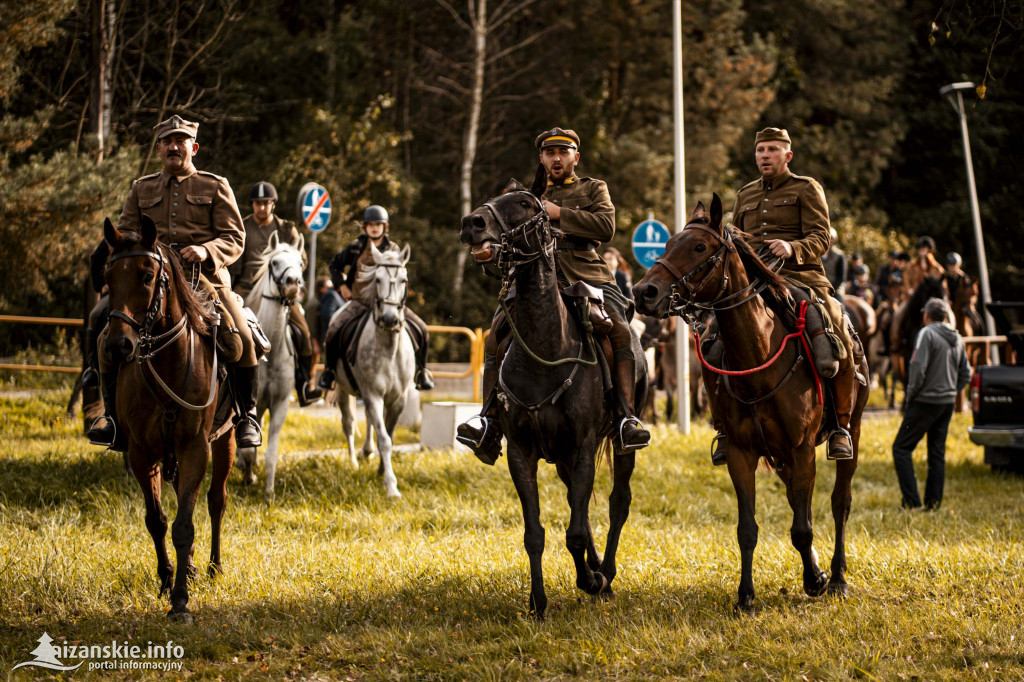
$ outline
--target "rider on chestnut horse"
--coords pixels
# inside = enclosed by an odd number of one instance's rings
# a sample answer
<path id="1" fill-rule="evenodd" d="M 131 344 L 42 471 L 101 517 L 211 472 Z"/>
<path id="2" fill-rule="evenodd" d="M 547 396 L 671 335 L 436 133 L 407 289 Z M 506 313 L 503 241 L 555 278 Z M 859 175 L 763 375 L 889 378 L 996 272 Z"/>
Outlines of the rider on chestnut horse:
<path id="1" fill-rule="evenodd" d="M 634 414 L 635 368 L 629 323 L 634 311 L 633 303 L 623 296 L 609 267 L 596 251 L 598 244 L 610 241 L 615 230 L 614 209 L 605 183 L 600 180 L 577 176 L 574 170 L 580 158 L 578 150 L 580 139 L 574 131 L 557 127 L 540 134 L 535 141 L 547 178 L 547 188 L 542 198 L 544 207 L 554 227 L 566 234 L 558 240 L 557 263 L 564 286 L 582 282 L 602 290 L 606 310 L 611 319 L 612 329 L 609 333 L 614 359 L 613 375 L 619 398 L 619 420 L 615 429 L 616 453 L 631 452 L 649 445 L 650 434 Z M 457 439 L 473 449 L 478 458 L 491 465 L 501 454 L 501 429 L 493 412 L 497 402 L 491 399 L 499 374 L 499 348 L 510 330 L 500 309 L 492 320 L 491 333 L 486 340 L 483 382 L 484 408 L 481 414 L 482 426 L 474 426 L 467 422 L 459 426 Z"/>
<path id="2" fill-rule="evenodd" d="M 242 219 L 227 179 L 195 168 L 191 160 L 199 148 L 195 141 L 198 125 L 176 115 L 156 125 L 156 150 L 163 163 L 163 171 L 139 178 L 133 183 L 116 226 L 117 231 L 141 232 L 142 215 L 151 218 L 155 224 L 158 238 L 165 245 L 179 248 L 182 260 L 199 268 L 199 284 L 215 302 L 222 317 L 217 341 L 233 364 L 230 373 L 239 416 L 236 425 L 236 439 L 238 447 L 257 447 L 262 443 L 260 427 L 255 417 L 258 375 L 257 354 L 240 298 L 231 291 L 227 267 L 242 254 L 245 238 Z M 89 432 L 89 441 L 119 451 L 128 450 L 124 430 L 118 427 L 115 411 L 118 365 L 107 363 L 102 351 L 99 355 L 106 420 L 102 426 L 96 425 Z"/>
<path id="3" fill-rule="evenodd" d="M 822 315 L 814 345 L 818 370 L 829 379 L 833 421 L 828 438 L 828 458 L 836 460 L 853 458 L 853 445 L 848 429 L 857 393 L 858 374 L 853 331 L 849 328 L 842 306 L 826 276 L 821 262 L 830 245 L 830 228 L 827 204 L 821 185 L 812 178 L 792 174 L 788 167 L 793 155 L 790 138 L 786 129 L 764 128 L 755 137 L 755 159 L 762 176 L 738 191 L 732 219 L 734 224 L 749 235 L 747 242 L 755 251 L 764 247 L 770 255 L 783 259 L 780 273 L 799 289 L 805 290 L 811 297 L 808 316 L 809 331 L 815 323 L 814 317 Z M 720 427 L 718 415 L 714 415 L 716 431 L 712 460 L 715 465 L 725 464 L 725 437 Z M 710 346 L 704 354 L 710 360 L 721 358 L 721 341 L 715 341 L 718 329 L 712 324 L 701 344 Z M 834 357 L 821 358 L 820 349 L 831 350 Z M 864 355 L 857 342 L 857 356 Z M 838 359 L 838 373 L 834 368 Z M 709 386 L 709 393 L 716 389 Z"/>

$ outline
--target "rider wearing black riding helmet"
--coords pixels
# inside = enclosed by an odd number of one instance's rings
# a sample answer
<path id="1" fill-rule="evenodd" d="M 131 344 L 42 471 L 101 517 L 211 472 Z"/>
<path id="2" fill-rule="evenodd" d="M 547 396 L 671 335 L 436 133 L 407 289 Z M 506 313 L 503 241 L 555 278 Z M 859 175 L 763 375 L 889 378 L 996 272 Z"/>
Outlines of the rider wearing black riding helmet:
<path id="1" fill-rule="evenodd" d="M 318 382 L 319 388 L 330 391 L 335 381 L 335 369 L 342 350 L 338 345 L 338 332 L 350 322 L 359 318 L 368 308 L 360 301 L 363 285 L 358 278 L 359 272 L 374 265 L 369 246 L 371 242 L 380 251 L 385 251 L 396 247 L 388 238 L 389 222 L 388 212 L 380 205 L 370 205 L 363 213 L 363 233 L 333 257 L 329 267 L 332 280 L 347 304 L 331 320 L 324 341 L 325 368 Z M 406 325 L 416 349 L 416 373 L 414 379 L 417 390 L 429 390 L 434 387 L 433 378 L 426 366 L 429 336 L 426 323 L 406 306 L 405 311 Z"/>

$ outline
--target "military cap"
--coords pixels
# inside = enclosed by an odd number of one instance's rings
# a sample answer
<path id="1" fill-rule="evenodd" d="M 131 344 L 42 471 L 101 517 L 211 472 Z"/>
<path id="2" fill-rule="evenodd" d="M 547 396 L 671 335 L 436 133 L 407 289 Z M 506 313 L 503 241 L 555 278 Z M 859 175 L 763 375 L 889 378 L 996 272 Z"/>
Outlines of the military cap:
<path id="1" fill-rule="evenodd" d="M 262 181 L 255 184 L 251 189 L 249 196 L 250 202 L 269 200 L 277 201 L 278 197 L 275 186 L 268 182 Z"/>
<path id="2" fill-rule="evenodd" d="M 767 141 L 780 141 L 791 145 L 791 140 L 788 134 L 787 130 L 773 127 L 769 127 L 757 132 L 755 139 L 755 145 Z"/>
<path id="3" fill-rule="evenodd" d="M 539 149 L 555 146 L 563 146 L 572 149 L 578 149 L 580 142 L 578 135 L 572 130 L 556 127 L 540 134 L 536 139 L 535 145 Z"/>
<path id="4" fill-rule="evenodd" d="M 184 134 L 194 139 L 197 137 L 198 123 L 187 121 L 178 115 L 174 115 L 166 120 L 156 125 L 154 129 L 157 135 L 157 139 L 162 139 L 167 136 L 176 133 Z"/>

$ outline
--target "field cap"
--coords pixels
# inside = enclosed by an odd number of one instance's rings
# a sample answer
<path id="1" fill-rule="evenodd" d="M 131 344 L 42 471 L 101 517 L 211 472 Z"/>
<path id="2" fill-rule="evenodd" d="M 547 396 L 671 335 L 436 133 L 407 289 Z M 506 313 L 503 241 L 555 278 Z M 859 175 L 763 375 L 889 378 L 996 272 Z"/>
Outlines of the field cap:
<path id="1" fill-rule="evenodd" d="M 196 138 L 199 123 L 187 121 L 178 115 L 174 115 L 154 127 L 158 140 L 175 133 L 185 134 L 194 139 Z"/>
<path id="2" fill-rule="evenodd" d="M 767 141 L 781 141 L 791 145 L 791 140 L 786 129 L 782 129 L 774 127 L 769 127 L 757 132 L 755 139 L 755 145 Z"/>
<path id="3" fill-rule="evenodd" d="M 536 145 L 538 149 L 555 146 L 563 146 L 572 149 L 578 149 L 580 142 L 578 135 L 572 130 L 556 127 L 540 134 L 536 139 Z"/>

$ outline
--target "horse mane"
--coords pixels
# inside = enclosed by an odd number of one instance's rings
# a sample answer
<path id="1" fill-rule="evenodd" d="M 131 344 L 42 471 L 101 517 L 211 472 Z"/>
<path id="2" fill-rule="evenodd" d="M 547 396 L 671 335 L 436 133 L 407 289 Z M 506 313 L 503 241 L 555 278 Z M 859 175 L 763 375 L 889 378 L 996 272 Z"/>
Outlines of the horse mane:
<path id="1" fill-rule="evenodd" d="M 371 282 L 375 279 L 377 269 L 382 266 L 391 265 L 402 266 L 399 248 L 392 244 L 392 247 L 386 250 L 381 252 L 382 260 L 380 264 L 373 264 L 357 274 L 356 280 L 356 284 L 367 284 Z M 364 286 L 360 294 L 359 300 L 369 307 L 373 302 L 376 296 L 376 288 L 369 286 Z"/>
<path id="2" fill-rule="evenodd" d="M 780 303 L 788 298 L 788 285 L 785 279 L 766 265 L 749 244 L 747 240 L 751 239 L 752 235 L 744 232 L 732 224 L 728 224 L 724 227 L 729 231 L 743 265 L 748 274 L 763 281 L 768 285 L 764 292 L 770 295 L 773 300 L 768 302 Z"/>

